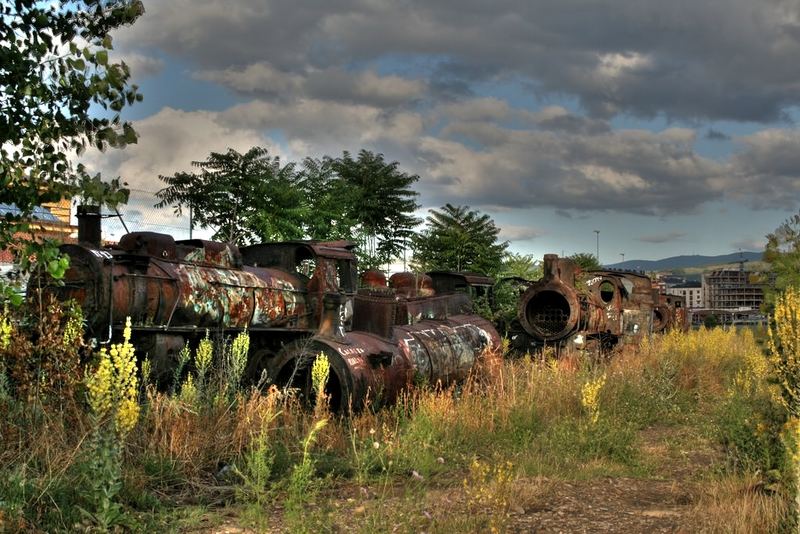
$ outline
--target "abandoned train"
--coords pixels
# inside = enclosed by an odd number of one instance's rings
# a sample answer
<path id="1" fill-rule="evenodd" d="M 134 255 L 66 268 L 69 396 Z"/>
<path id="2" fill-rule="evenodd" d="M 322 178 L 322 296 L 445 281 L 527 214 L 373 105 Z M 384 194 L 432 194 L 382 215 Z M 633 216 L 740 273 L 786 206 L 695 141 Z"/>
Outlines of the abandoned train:
<path id="1" fill-rule="evenodd" d="M 226 335 L 247 330 L 252 341 L 246 374 L 256 379 L 265 373 L 273 382 L 310 388 L 310 362 L 317 353 L 327 354 L 332 370 L 327 387 L 333 408 L 358 408 L 368 399 L 391 403 L 403 388 L 415 381 L 448 384 L 465 378 L 483 351 L 500 345 L 500 337 L 491 323 L 472 312 L 470 299 L 462 293 L 421 296 L 416 292 L 402 294 L 389 289 L 357 289 L 356 259 L 350 243 L 302 241 L 258 244 L 239 249 L 234 245 L 202 240 L 175 241 L 170 235 L 137 231 L 123 236 L 117 246 L 102 248 L 98 242 L 61 245 L 71 262 L 63 282 L 40 281 L 44 291 L 61 300 L 75 299 L 84 309 L 89 334 L 102 343 L 108 341 L 122 330 L 127 316 L 131 318 L 133 341 L 141 354 L 150 356 L 154 372 L 165 374 L 172 370 L 176 356 L 186 343 L 194 343 L 209 330 Z"/>
<path id="2" fill-rule="evenodd" d="M 542 278 L 529 284 L 520 297 L 516 321 L 512 322 L 509 332 L 513 348 L 520 352 L 534 351 L 544 346 L 551 346 L 557 351 L 577 349 L 594 353 L 606 353 L 614 349 L 638 346 L 643 337 L 675 328 L 685 330 L 688 325 L 685 307 L 681 297 L 662 294 L 652 287 L 651 279 L 643 274 L 626 271 L 600 270 L 583 271 L 571 260 L 550 253 L 544 257 Z"/>
<path id="3" fill-rule="evenodd" d="M 151 359 L 156 376 L 170 376 L 180 350 L 210 332 L 226 335 L 248 330 L 251 342 L 246 374 L 254 382 L 265 376 L 275 384 L 296 386 L 310 393 L 310 363 L 319 352 L 327 355 L 333 369 L 327 386 L 333 408 L 360 407 L 368 398 L 391 403 L 402 389 L 415 381 L 449 384 L 466 377 L 484 350 L 501 346 L 496 327 L 473 311 L 471 296 L 491 300 L 493 279 L 473 273 L 433 272 L 423 275 L 397 273 L 387 282 L 382 272 L 368 271 L 358 276 L 353 244 L 343 241 L 326 242 L 300 241 L 258 244 L 240 248 L 235 245 L 197 239 L 177 241 L 170 235 L 148 232 L 128 233 L 114 247 L 100 247 L 99 213 L 79 216 L 80 243 L 63 245 L 60 250 L 71 259 L 64 281 L 40 280 L 37 285 L 60 300 L 74 299 L 84 309 L 89 335 L 106 344 L 123 329 L 127 316 L 131 318 L 134 344 Z M 540 350 L 543 346 L 600 353 L 640 343 L 643 336 L 689 326 L 683 298 L 661 294 L 644 274 L 606 270 L 582 271 L 573 261 L 550 254 L 544 256 L 542 279 L 534 281 L 513 280 L 520 291 L 516 317 L 506 328 L 513 349 L 521 353 Z"/>

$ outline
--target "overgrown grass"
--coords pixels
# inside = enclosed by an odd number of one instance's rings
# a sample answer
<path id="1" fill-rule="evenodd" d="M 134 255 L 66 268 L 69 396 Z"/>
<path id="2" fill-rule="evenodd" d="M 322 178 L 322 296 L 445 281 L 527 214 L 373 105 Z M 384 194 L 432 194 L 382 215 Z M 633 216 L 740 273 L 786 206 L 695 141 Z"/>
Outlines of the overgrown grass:
<path id="1" fill-rule="evenodd" d="M 239 521 L 260 530 L 330 530 L 337 525 L 362 531 L 504 531 L 514 513 L 546 500 L 546 488 L 556 480 L 585 480 L 600 476 L 646 477 L 657 474 L 667 461 L 642 452 L 642 435 L 651 428 L 691 429 L 712 439 L 719 459 L 691 476 L 704 490 L 692 509 L 693 520 L 705 530 L 730 532 L 771 531 L 790 526 L 794 476 L 786 444 L 786 414 L 780 403 L 769 358 L 751 333 L 717 330 L 658 336 L 634 352 L 600 362 L 581 356 L 558 362 L 529 358 L 505 361 L 500 353 L 485 355 L 470 380 L 456 388 L 420 387 L 406 393 L 394 407 L 342 417 L 330 415 L 321 389 L 314 409 L 304 407 L 291 395 L 273 388 L 263 393 L 240 386 L 242 339 L 209 357 L 212 343 L 206 342 L 183 363 L 190 372 L 179 377 L 167 395 L 143 379 L 137 425 L 119 441 L 119 484 L 108 496 L 108 505 L 120 512 L 106 525 L 95 516 L 80 513 L 100 502 L 86 480 L 114 463 L 86 462 L 87 454 L 97 450 L 97 427 L 87 403 L 84 375 L 91 376 L 96 364 L 70 365 L 61 382 L 42 378 L 27 359 L 40 359 L 52 368 L 57 356 L 79 359 L 80 340 L 51 333 L 26 345 L 3 344 L 0 374 L 8 379 L 0 400 L 0 530 L 38 529 L 56 531 L 104 527 L 146 531 L 168 523 L 194 529 L 199 517 L 224 505 L 235 505 Z M 10 336 L 29 335 L 17 322 Z M 55 323 L 63 333 L 69 320 L 63 316 Z M 449 514 L 435 512 L 445 502 Z"/>

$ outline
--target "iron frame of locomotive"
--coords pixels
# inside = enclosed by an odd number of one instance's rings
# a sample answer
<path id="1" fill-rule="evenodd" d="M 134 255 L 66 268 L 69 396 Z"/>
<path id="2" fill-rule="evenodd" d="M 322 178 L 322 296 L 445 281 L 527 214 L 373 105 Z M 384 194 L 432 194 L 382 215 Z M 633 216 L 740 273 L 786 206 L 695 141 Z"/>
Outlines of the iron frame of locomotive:
<path id="1" fill-rule="evenodd" d="M 654 304 L 650 279 L 642 274 L 622 271 L 596 270 L 583 272 L 573 261 L 549 254 L 544 257 L 542 278 L 531 283 L 520 298 L 517 316 L 509 331 L 513 347 L 520 352 L 535 351 L 550 345 L 558 352 L 575 349 L 603 353 L 618 347 L 634 346 L 652 332 Z"/>
<path id="2" fill-rule="evenodd" d="M 403 388 L 417 381 L 447 384 L 464 379 L 483 350 L 500 344 L 499 336 L 490 322 L 472 314 L 470 298 L 459 294 L 428 297 L 400 297 L 392 291 L 377 295 L 357 293 L 356 260 L 351 243 L 301 241 L 257 244 L 239 249 L 234 245 L 202 240 L 175 241 L 170 235 L 137 231 L 123 236 L 114 248 L 102 248 L 95 244 L 62 245 L 61 250 L 72 260 L 62 284 L 49 284 L 45 279 L 41 287 L 61 300 L 75 299 L 83 307 L 90 335 L 106 343 L 123 329 L 126 317 L 131 316 L 133 340 L 141 355 L 149 354 L 154 372 L 164 374 L 172 370 L 176 356 L 186 342 L 194 343 L 208 331 L 226 335 L 247 330 L 252 338 L 247 373 L 255 379 L 265 371 L 271 379 L 310 390 L 309 364 L 319 352 L 328 355 L 332 371 L 328 386 L 332 408 L 358 408 L 369 398 L 392 402 Z"/>

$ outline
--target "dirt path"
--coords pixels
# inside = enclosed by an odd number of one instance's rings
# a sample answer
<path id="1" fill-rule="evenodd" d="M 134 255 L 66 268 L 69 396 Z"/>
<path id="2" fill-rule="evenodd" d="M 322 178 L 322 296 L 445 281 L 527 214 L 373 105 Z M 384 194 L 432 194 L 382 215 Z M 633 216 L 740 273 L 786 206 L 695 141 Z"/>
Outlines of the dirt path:
<path id="1" fill-rule="evenodd" d="M 518 479 L 515 483 L 515 495 L 520 499 L 511 503 L 510 515 L 504 523 L 507 532 L 558 533 L 688 533 L 697 531 L 693 518 L 698 495 L 702 490 L 702 479 L 722 460 L 720 452 L 705 438 L 693 434 L 685 427 L 650 428 L 640 433 L 639 448 L 643 461 L 647 463 L 647 476 L 642 478 L 604 476 L 572 481 L 543 478 Z M 391 532 L 440 532 L 438 525 L 450 514 L 465 514 L 463 493 L 456 483 L 428 489 L 416 497 L 403 496 L 404 485 L 396 484 L 390 495 L 380 499 L 351 484 L 346 484 L 331 496 L 337 524 L 333 532 L 370 531 L 368 521 L 393 520 L 389 517 L 401 507 L 409 510 L 408 515 L 394 527 L 391 523 L 382 523 L 380 530 Z M 221 533 L 284 532 L 280 522 L 272 522 L 269 529 L 247 529 L 238 524 L 235 512 L 213 528 L 200 528 L 195 531 Z M 276 510 L 272 517 L 279 521 L 280 512 Z"/>
<path id="2" fill-rule="evenodd" d="M 540 505 L 527 510 L 515 510 L 510 526 L 512 532 L 570 533 L 577 532 L 660 533 L 689 532 L 690 514 L 694 498 L 685 486 L 674 481 L 622 478 L 609 478 L 601 480 L 574 482 L 549 482 L 547 494 Z"/>
<path id="3" fill-rule="evenodd" d="M 651 462 L 649 478 L 608 477 L 583 481 L 550 481 L 540 504 L 513 516 L 511 530 L 515 532 L 567 533 L 578 532 L 657 533 L 693 533 L 693 512 L 701 487 L 699 480 L 708 474 L 721 459 L 721 453 L 706 438 L 688 433 L 686 428 L 667 427 L 646 429 L 639 436 L 641 453 L 646 461 Z"/>

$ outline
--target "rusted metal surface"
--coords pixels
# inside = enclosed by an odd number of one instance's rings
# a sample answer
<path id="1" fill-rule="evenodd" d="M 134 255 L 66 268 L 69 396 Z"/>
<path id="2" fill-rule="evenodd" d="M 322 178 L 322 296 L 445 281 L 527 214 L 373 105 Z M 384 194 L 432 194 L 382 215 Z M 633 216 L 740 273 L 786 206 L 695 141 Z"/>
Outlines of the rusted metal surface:
<path id="1" fill-rule="evenodd" d="M 270 267 L 243 266 L 240 251 L 233 245 L 199 240 L 175 241 L 168 235 L 143 232 L 125 235 L 115 249 L 99 249 L 82 245 L 64 245 L 61 250 L 72 259 L 63 287 L 48 283 L 44 289 L 62 299 L 73 298 L 83 305 L 89 328 L 99 338 L 109 328 L 120 329 L 129 315 L 135 330 L 201 332 L 207 328 L 237 330 L 248 328 L 252 331 L 279 328 L 313 331 L 317 329 L 322 315 L 322 295 L 329 291 L 338 292 L 340 288 L 339 259 L 317 258 L 317 268 L 310 279 L 304 279 L 301 274 Z M 318 289 L 313 303 L 317 308 L 308 307 L 309 287 Z M 340 257 L 353 256 L 348 249 L 336 255 Z M 315 250 L 304 243 L 298 247 Z"/>
<path id="2" fill-rule="evenodd" d="M 558 258 L 556 255 L 550 254 L 544 256 L 543 277 L 529 287 L 521 297 L 518 308 L 518 319 L 525 332 L 535 340 L 541 342 L 554 342 L 562 340 L 589 324 L 598 324 L 601 320 L 601 306 L 586 295 L 580 295 L 575 287 L 575 283 L 578 266 L 571 261 Z"/>
<path id="3" fill-rule="evenodd" d="M 327 355 L 332 373 L 327 388 L 333 409 L 359 409 L 367 402 L 380 405 L 394 402 L 402 391 L 417 383 L 447 386 L 467 377 L 484 350 L 499 347 L 500 337 L 489 322 L 477 316 L 455 315 L 444 321 L 424 320 L 414 324 L 394 327 L 389 338 L 362 331 L 351 331 L 340 339 L 318 336 L 290 348 L 277 359 L 273 371 L 279 383 L 290 383 L 298 387 L 306 395 L 310 394 L 307 377 L 312 360 L 320 353 Z"/>
<path id="4" fill-rule="evenodd" d="M 361 273 L 359 279 L 361 287 L 372 288 L 387 288 L 387 280 L 386 276 L 381 270 L 371 269 Z"/>
<path id="5" fill-rule="evenodd" d="M 99 248 L 101 244 L 101 213 L 100 206 L 96 205 L 86 205 L 82 204 L 77 207 L 78 233 L 78 241 L 87 245 Z"/>
<path id="6" fill-rule="evenodd" d="M 674 322 L 674 315 L 673 311 L 667 303 L 666 294 L 660 292 L 658 288 L 652 288 L 652 297 L 654 301 L 653 316 L 653 333 L 661 333 L 670 330 Z"/>
<path id="7" fill-rule="evenodd" d="M 674 329 L 687 332 L 691 325 L 691 319 L 689 315 L 689 311 L 686 306 L 686 301 L 684 296 L 661 293 L 655 288 L 653 291 L 653 297 L 656 302 L 653 314 L 653 331 L 657 333 L 667 332 Z"/>
<path id="8" fill-rule="evenodd" d="M 510 328 L 513 345 L 519 350 L 527 351 L 550 345 L 558 349 L 570 349 L 607 351 L 616 346 L 636 345 L 653 331 L 654 300 L 649 277 L 638 273 L 602 270 L 584 272 L 571 260 L 549 254 L 544 257 L 543 278 L 530 284 L 519 299 L 517 320 Z"/>
<path id="9" fill-rule="evenodd" d="M 689 330 L 691 326 L 691 320 L 690 313 L 686 305 L 686 300 L 684 296 L 667 294 L 668 295 L 664 295 L 666 303 L 670 310 L 672 315 L 672 321 L 671 328 L 685 332 Z"/>
<path id="10" fill-rule="evenodd" d="M 581 274 L 580 278 L 585 281 L 588 290 L 604 304 L 605 316 L 604 333 L 616 338 L 618 343 L 630 345 L 638 345 L 641 340 L 652 332 L 654 304 L 650 278 L 645 275 L 631 272 L 597 270 Z"/>
<path id="11" fill-rule="evenodd" d="M 487 295 L 494 284 L 494 280 L 490 277 L 476 273 L 468 272 L 434 271 L 426 273 L 432 280 L 433 287 L 437 294 L 445 294 L 459 292 L 464 292 L 469 294 L 474 297 Z"/>
<path id="12" fill-rule="evenodd" d="M 424 297 L 431 296 L 435 294 L 431 277 L 425 274 L 419 274 L 408 272 L 400 272 L 392 275 L 389 279 L 389 287 L 395 290 L 398 295 L 406 297 Z"/>
<path id="13" fill-rule="evenodd" d="M 371 290 L 360 290 L 355 297 L 352 327 L 354 331 L 362 331 L 386 338 L 391 337 L 392 328 L 397 324 L 397 316 L 400 312 L 398 301 L 394 292 L 387 289 L 379 291 Z"/>
<path id="14" fill-rule="evenodd" d="M 85 245 L 65 245 L 61 250 L 72 259 L 63 286 L 45 281 L 45 290 L 62 299 L 73 298 L 83 306 L 91 334 L 104 342 L 123 327 L 126 317 L 131 317 L 134 341 L 151 357 L 158 373 L 168 375 L 177 353 L 188 342 L 196 342 L 207 329 L 222 333 L 249 330 L 253 352 L 253 374 L 259 376 L 264 369 L 276 383 L 298 385 L 308 393 L 307 354 L 328 353 L 333 372 L 329 388 L 337 396 L 340 407 L 363 405 L 367 398 L 390 401 L 414 381 L 447 385 L 466 377 L 483 351 L 500 345 L 499 335 L 489 322 L 473 314 L 470 296 L 463 292 L 434 296 L 431 276 L 405 274 L 393 277 L 394 288 L 387 287 L 384 280 L 371 274 L 369 287 L 356 292 L 355 257 L 348 242 L 299 242 L 260 244 L 239 249 L 233 245 L 200 240 L 175 241 L 170 235 L 139 232 L 124 236 L 115 248 L 102 249 Z M 473 276 L 472 283 L 486 282 Z"/>

